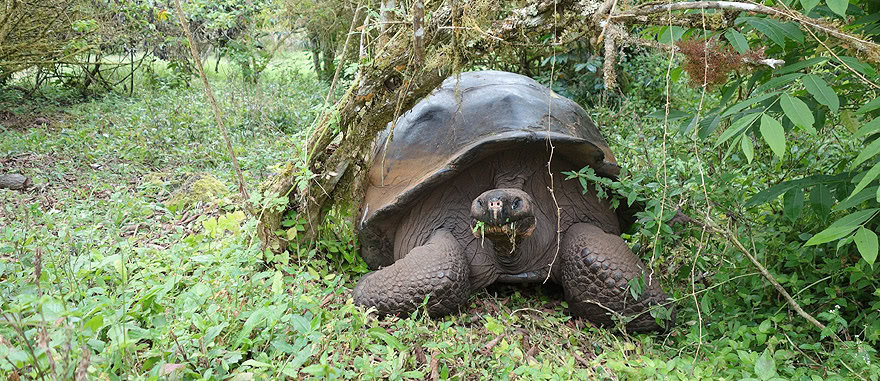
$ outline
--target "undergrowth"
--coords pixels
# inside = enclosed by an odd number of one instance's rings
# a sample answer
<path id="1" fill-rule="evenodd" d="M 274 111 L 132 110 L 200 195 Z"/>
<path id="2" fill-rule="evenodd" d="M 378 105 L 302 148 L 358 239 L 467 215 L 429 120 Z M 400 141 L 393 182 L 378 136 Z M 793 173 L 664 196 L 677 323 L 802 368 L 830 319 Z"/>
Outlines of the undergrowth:
<path id="1" fill-rule="evenodd" d="M 877 315 L 860 314 L 878 295 L 849 295 L 848 281 L 873 282 L 876 271 L 798 244 L 821 214 L 811 211 L 785 225 L 777 222 L 785 216 L 772 210 L 742 207 L 744 194 L 754 194 L 773 182 L 759 166 L 745 167 L 743 157 L 705 150 L 715 180 L 707 184 L 730 220 L 737 220 L 763 262 L 800 302 L 829 326 L 853 332 L 844 343 L 834 343 L 794 314 L 745 259 L 716 236 L 697 256 L 699 227 L 677 225 L 663 229 L 652 267 L 677 303 L 678 321 L 670 334 L 628 336 L 569 317 L 559 289 L 553 286 L 493 287 L 476 293 L 461 313 L 433 320 L 419 313 L 409 318 L 377 319 L 351 303 L 351 286 L 365 272 L 345 213 L 332 214 L 316 244 L 299 243 L 288 258 L 268 258 L 255 236 L 255 220 L 240 210 L 224 148 L 199 88 L 145 88 L 131 97 L 110 95 L 53 109 L 49 125 L 0 129 L 0 173 L 19 172 L 34 178 L 36 188 L 24 193 L 0 190 L 0 374 L 10 379 L 276 379 L 280 378 L 499 379 L 781 379 L 877 379 Z M 299 155 L 297 149 L 321 105 L 326 88 L 303 68 L 307 57 L 293 54 L 274 64 L 255 87 L 215 72 L 212 77 L 246 181 L 251 189 L 272 173 L 274 164 Z M 590 111 L 620 161 L 630 169 L 623 182 L 605 184 L 621 196 L 648 202 L 647 217 L 627 238 L 642 257 L 652 258 L 658 205 L 649 203 L 663 192 L 659 166 L 662 119 L 644 115 L 658 107 L 655 94 L 640 93 L 664 67 L 663 60 L 637 58 L 639 69 L 629 80 L 638 85 L 613 107 L 598 105 Z M 669 136 L 666 220 L 672 218 L 671 205 L 699 215 L 697 166 L 690 141 L 675 131 Z M 229 189 L 208 200 L 178 207 L 167 204 L 173 193 L 186 191 L 192 177 L 209 174 Z M 852 153 L 854 146 L 837 142 L 821 148 L 830 165 Z M 695 108 L 695 89 L 675 85 L 676 108 Z M 9 97 L 20 115 L 48 110 Z M 755 153 L 772 166 L 769 151 Z M 673 123 L 674 128 L 687 129 L 688 123 Z M 791 150 L 809 153 L 813 146 Z M 817 283 L 835 287 L 810 288 Z"/>

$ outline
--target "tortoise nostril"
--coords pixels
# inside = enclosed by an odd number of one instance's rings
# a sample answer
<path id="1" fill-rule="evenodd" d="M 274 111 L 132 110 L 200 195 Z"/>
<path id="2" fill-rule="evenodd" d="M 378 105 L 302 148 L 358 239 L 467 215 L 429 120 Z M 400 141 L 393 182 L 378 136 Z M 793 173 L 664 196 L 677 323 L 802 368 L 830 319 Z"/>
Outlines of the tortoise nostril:
<path id="1" fill-rule="evenodd" d="M 489 200 L 489 208 L 493 208 L 493 209 L 497 208 L 501 208 L 503 204 L 501 200 L 496 198 L 496 199 Z"/>

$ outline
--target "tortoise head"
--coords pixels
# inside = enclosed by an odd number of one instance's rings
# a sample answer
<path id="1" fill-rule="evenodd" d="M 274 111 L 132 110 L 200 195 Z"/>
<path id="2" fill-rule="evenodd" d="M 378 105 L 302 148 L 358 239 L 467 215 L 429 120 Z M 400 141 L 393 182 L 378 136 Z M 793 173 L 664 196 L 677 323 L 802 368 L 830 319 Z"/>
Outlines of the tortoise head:
<path id="1" fill-rule="evenodd" d="M 474 235 L 479 238 L 483 237 L 488 238 L 492 241 L 499 255 L 509 255 L 513 253 L 521 241 L 529 237 L 534 232 L 536 225 L 536 218 L 534 212 L 534 201 L 530 195 L 522 190 L 510 188 L 500 188 L 486 191 L 473 200 L 471 208 L 471 215 L 475 222 Z"/>

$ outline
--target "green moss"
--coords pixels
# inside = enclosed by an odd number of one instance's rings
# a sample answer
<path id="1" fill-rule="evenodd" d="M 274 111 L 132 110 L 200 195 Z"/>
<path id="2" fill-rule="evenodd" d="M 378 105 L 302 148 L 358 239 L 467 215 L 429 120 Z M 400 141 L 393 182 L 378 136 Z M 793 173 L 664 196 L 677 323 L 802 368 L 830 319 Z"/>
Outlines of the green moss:
<path id="1" fill-rule="evenodd" d="M 198 203 L 216 203 L 225 197 L 229 194 L 229 188 L 215 177 L 209 174 L 197 174 L 187 181 L 181 188 L 174 192 L 171 196 L 165 203 L 169 209 L 181 209 L 190 207 Z"/>

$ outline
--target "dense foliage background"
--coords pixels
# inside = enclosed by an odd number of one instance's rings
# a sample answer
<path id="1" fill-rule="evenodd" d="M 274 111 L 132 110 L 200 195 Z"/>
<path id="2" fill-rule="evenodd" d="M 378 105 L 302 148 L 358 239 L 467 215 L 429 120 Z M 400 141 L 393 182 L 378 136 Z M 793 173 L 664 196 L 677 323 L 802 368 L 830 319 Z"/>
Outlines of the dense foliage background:
<path id="1" fill-rule="evenodd" d="M 202 89 L 173 1 L 5 0 L 0 15 L 0 174 L 27 174 L 36 185 L 23 192 L 0 189 L 0 374 L 10 379 L 173 378 L 177 379 L 334 378 L 630 378 L 879 379 L 880 294 L 875 266 L 880 205 L 880 98 L 878 94 L 880 3 L 864 0 L 766 0 L 760 4 L 790 13 L 768 14 L 694 8 L 675 12 L 691 24 L 664 25 L 664 19 L 620 24 L 612 58 L 594 35 L 560 21 L 559 34 L 541 34 L 533 40 L 476 52 L 477 38 L 529 3 L 451 2 L 461 16 L 452 38 L 426 45 L 426 61 L 444 53 L 452 70 L 501 69 L 527 74 L 585 106 L 628 171 L 617 183 L 596 178 L 588 171 L 571 174 L 569 181 L 599 181 L 625 202 L 637 200 L 648 205 L 635 229 L 624 236 L 650 265 L 672 297 L 680 319 L 670 334 L 632 337 L 568 317 L 556 286 L 493 287 L 475 294 L 465 312 L 442 319 L 377 319 L 351 304 L 350 287 L 367 269 L 358 255 L 350 205 L 336 205 L 314 229 L 295 209 L 287 209 L 278 234 L 292 243 L 282 253 L 264 249 L 257 235 L 258 206 L 285 206 L 288 198 L 256 191 L 263 180 L 286 170 L 282 162 L 294 163 L 300 192 L 312 182 L 307 140 L 322 120 L 334 120 L 334 102 L 353 96 L 348 87 L 371 75 L 387 47 L 412 38 L 413 2 L 300 1 L 296 0 L 181 1 L 183 13 L 217 99 L 251 199 L 237 195 L 230 157 Z M 425 20 L 440 19 L 449 2 L 427 2 Z M 613 2 L 619 16 L 640 7 L 640 2 Z M 561 1 L 557 13 L 574 3 Z M 673 220 L 678 210 L 689 218 Z"/>

